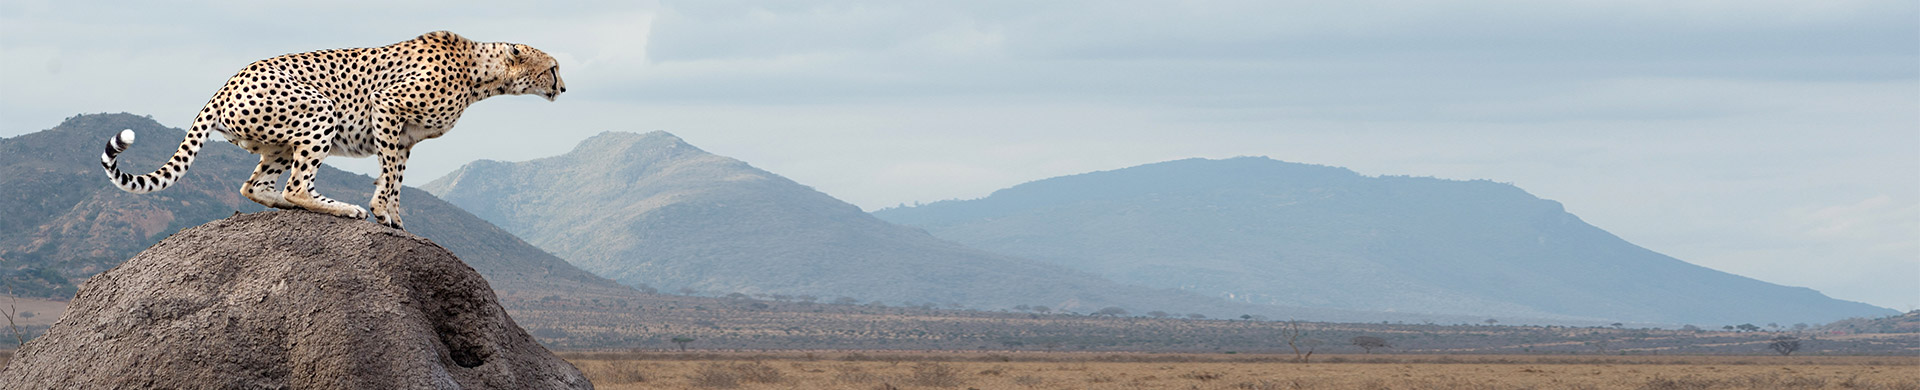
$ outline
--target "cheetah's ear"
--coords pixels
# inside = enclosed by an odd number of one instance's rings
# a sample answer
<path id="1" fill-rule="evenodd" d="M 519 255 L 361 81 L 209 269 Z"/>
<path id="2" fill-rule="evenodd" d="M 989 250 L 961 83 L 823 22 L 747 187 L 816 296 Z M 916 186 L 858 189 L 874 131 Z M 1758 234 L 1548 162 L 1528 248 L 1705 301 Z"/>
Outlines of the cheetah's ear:
<path id="1" fill-rule="evenodd" d="M 520 44 L 509 44 L 509 55 L 504 58 L 504 64 L 508 66 L 514 66 L 522 62 L 521 55 Z"/>

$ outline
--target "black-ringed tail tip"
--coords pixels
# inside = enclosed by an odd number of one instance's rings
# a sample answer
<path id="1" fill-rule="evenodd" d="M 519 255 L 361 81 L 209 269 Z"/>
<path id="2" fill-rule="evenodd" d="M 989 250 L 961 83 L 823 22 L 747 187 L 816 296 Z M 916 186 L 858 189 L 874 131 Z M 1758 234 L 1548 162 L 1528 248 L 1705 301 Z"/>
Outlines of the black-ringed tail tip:
<path id="1" fill-rule="evenodd" d="M 115 159 L 117 155 L 126 150 L 129 146 L 135 142 L 136 137 L 135 132 L 130 129 L 124 129 L 114 137 L 110 139 L 106 149 L 103 153 L 102 158 L 103 167 L 111 168 L 115 167 Z"/>
<path id="2" fill-rule="evenodd" d="M 154 172 L 141 175 L 133 175 L 120 172 L 117 168 L 116 158 L 135 141 L 135 133 L 130 129 L 125 129 L 109 139 L 101 158 L 103 170 L 112 180 L 116 187 L 131 193 L 147 193 L 164 189 L 175 183 L 187 170 L 199 150 L 199 146 L 206 136 L 206 131 L 190 131 L 177 152 L 160 168 Z"/>

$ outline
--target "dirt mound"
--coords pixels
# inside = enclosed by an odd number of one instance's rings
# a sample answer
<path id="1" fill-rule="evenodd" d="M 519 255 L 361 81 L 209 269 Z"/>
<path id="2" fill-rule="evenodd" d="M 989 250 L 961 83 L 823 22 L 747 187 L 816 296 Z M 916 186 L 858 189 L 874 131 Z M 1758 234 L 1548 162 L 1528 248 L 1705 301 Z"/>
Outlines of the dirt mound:
<path id="1" fill-rule="evenodd" d="M 550 353 L 508 317 L 484 279 L 448 251 L 423 238 L 372 223 L 300 211 L 277 211 L 236 216 L 181 231 L 85 283 L 58 322 L 43 336 L 26 344 L 0 375 L 0 389 L 78 388 L 300 388 L 304 389 L 473 388 L 543 389 L 592 387 L 576 368 Z"/>

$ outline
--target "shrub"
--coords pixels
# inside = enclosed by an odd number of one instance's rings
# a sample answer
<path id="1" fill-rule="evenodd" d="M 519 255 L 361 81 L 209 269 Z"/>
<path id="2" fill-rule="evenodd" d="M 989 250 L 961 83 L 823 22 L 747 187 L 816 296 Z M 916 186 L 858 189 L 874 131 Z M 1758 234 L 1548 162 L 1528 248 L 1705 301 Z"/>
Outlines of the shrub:
<path id="1" fill-rule="evenodd" d="M 629 362 L 615 362 L 607 365 L 606 368 L 595 373 L 599 380 L 606 383 L 615 384 L 637 383 L 646 381 L 645 375 L 634 365 Z"/>
<path id="2" fill-rule="evenodd" d="M 689 378 L 695 387 L 730 389 L 738 387 L 740 379 L 738 374 L 724 365 L 717 363 L 706 363 L 697 368 Z"/>
<path id="3" fill-rule="evenodd" d="M 1182 378 L 1198 380 L 1203 382 L 1221 379 L 1226 377 L 1226 373 L 1197 371 L 1192 371 L 1178 376 Z"/>
<path id="4" fill-rule="evenodd" d="M 1641 390 L 1705 390 L 1710 389 L 1719 384 L 1719 381 L 1710 379 L 1690 377 L 1677 378 L 1669 378 L 1656 376 L 1640 387 Z"/>
<path id="5" fill-rule="evenodd" d="M 840 372 L 835 375 L 834 381 L 845 384 L 861 384 L 881 382 L 885 382 L 886 378 L 877 374 L 865 371 L 856 365 L 847 365 L 836 367 L 836 370 Z"/>
<path id="6" fill-rule="evenodd" d="M 729 368 L 737 373 L 741 380 L 758 383 L 782 383 L 786 379 L 783 374 L 775 367 L 758 362 L 736 363 Z"/>
<path id="7" fill-rule="evenodd" d="M 913 385 L 935 387 L 956 387 L 964 383 L 957 369 L 947 364 L 930 362 L 920 362 L 911 367 L 912 374 L 906 382 Z"/>

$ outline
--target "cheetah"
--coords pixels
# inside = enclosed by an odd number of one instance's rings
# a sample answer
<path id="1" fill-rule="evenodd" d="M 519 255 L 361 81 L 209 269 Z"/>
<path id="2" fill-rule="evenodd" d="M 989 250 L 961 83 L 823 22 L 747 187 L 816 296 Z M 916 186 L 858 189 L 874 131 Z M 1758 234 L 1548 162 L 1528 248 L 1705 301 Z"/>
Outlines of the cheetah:
<path id="1" fill-rule="evenodd" d="M 135 194 L 167 189 L 187 171 L 210 132 L 218 131 L 230 142 L 261 156 L 260 163 L 239 190 L 245 197 L 265 206 L 282 209 L 302 209 L 355 219 L 367 218 L 368 209 L 323 197 L 313 190 L 314 175 L 323 158 L 335 155 L 354 157 L 378 155 L 381 169 L 369 207 L 378 223 L 404 230 L 398 203 L 402 179 L 411 148 L 419 141 L 440 137 L 450 130 L 466 108 L 480 100 L 499 95 L 537 95 L 552 101 L 567 88 L 557 73 L 558 62 L 543 52 L 523 44 L 475 42 L 443 30 L 382 47 L 337 49 L 284 55 L 257 61 L 240 70 L 201 108 L 173 157 L 153 173 L 135 176 L 117 171 L 115 158 L 136 140 L 130 128 L 110 138 L 101 158 L 104 170 L 118 188 Z M 277 191 L 276 182 L 284 170 L 288 177 L 284 191 Z"/>

